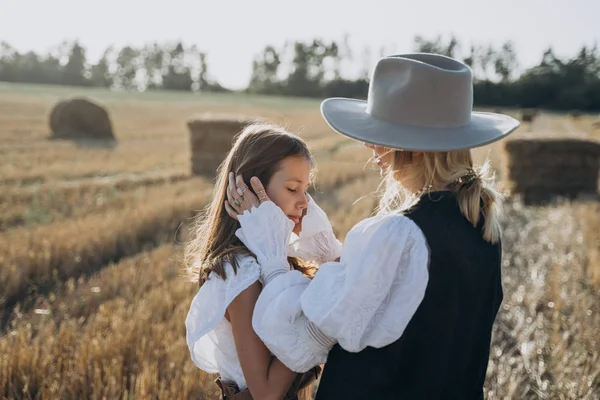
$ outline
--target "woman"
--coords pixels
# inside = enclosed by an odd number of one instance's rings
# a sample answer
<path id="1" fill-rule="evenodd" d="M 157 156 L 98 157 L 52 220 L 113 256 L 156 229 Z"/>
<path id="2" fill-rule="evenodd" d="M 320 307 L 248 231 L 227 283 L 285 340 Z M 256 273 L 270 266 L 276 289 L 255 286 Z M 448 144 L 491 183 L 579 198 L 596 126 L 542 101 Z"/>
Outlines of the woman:
<path id="1" fill-rule="evenodd" d="M 286 248 L 286 263 L 308 279 L 314 274 L 314 267 L 305 260 L 330 261 L 338 257 L 341 246 L 335 237 L 324 213 L 307 194 L 313 163 L 309 150 L 300 138 L 274 125 L 256 124 L 246 127 L 236 140 L 232 149 L 219 169 L 213 201 L 198 220 L 194 238 L 186 249 L 186 257 L 194 280 L 200 283 L 201 288 L 193 300 L 186 320 L 187 340 L 193 362 L 203 371 L 220 374 L 217 382 L 225 399 L 297 399 L 299 389 L 305 388 L 307 392 L 320 369 L 316 368 L 306 374 L 298 375 L 272 356 L 253 330 L 251 320 L 255 304 L 261 289 L 259 267 L 253 255 L 234 234 L 239 224 L 227 216 L 226 193 L 229 181 L 233 179 L 234 173 L 246 178 L 257 175 L 266 185 L 266 194 L 285 214 L 287 219 L 294 227 L 288 234 L 289 248 Z M 245 206 L 244 191 L 239 192 L 235 196 L 234 206 Z M 324 246 L 328 247 L 328 253 L 318 250 Z"/>
<path id="2" fill-rule="evenodd" d="M 483 399 L 483 386 L 488 362 L 492 325 L 502 300 L 501 265 L 500 196 L 493 187 L 487 167 L 475 169 L 470 149 L 501 139 L 518 127 L 518 122 L 508 116 L 472 112 L 472 78 L 470 68 L 457 60 L 433 54 L 408 54 L 382 58 L 377 64 L 370 83 L 368 100 L 328 99 L 322 105 L 322 114 L 330 126 L 338 132 L 364 142 L 373 149 L 384 177 L 385 190 L 377 216 L 359 222 L 347 235 L 339 262 L 324 263 L 312 281 L 295 271 L 290 272 L 285 256 L 285 244 L 293 225 L 283 217 L 280 209 L 266 197 L 259 199 L 248 194 L 245 205 L 232 207 L 229 215 L 240 220 L 241 228 L 236 234 L 257 257 L 265 285 L 256 304 L 253 319 L 254 329 L 272 352 L 292 370 L 302 371 L 328 360 L 317 393 L 317 399 Z M 262 190 L 260 179 L 251 178 L 251 185 L 258 193 Z M 245 183 L 238 180 L 237 187 L 245 187 Z"/>

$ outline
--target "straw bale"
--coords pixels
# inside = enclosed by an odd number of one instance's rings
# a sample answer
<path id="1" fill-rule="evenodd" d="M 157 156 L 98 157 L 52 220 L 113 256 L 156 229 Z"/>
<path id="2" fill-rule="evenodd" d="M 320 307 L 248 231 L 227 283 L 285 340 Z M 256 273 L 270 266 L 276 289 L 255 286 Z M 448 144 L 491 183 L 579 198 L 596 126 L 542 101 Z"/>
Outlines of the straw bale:
<path id="1" fill-rule="evenodd" d="M 52 133 L 51 138 L 107 140 L 115 140 L 115 137 L 109 115 L 106 109 L 100 105 L 85 98 L 74 98 L 60 101 L 56 104 L 51 111 L 49 118 L 49 123 Z"/>
<path id="2" fill-rule="evenodd" d="M 574 139 L 568 138 L 539 140 L 518 138 L 505 142 L 505 176 L 509 182 L 512 194 L 520 194 L 526 203 L 534 203 L 545 202 L 557 197 L 575 198 L 582 194 L 596 194 L 597 190 L 600 166 L 600 142 L 591 140 Z"/>
<path id="3" fill-rule="evenodd" d="M 521 137 L 506 141 L 505 146 L 505 150 L 512 156 L 514 155 L 517 160 L 521 160 L 521 157 L 535 157 L 546 156 L 570 158 L 574 155 L 592 155 L 596 156 L 600 155 L 600 144 L 596 141 L 567 138 L 559 138 L 555 139 L 549 138 L 541 139 L 525 138 Z"/>
<path id="4" fill-rule="evenodd" d="M 190 137 L 192 174 L 214 177 L 216 170 L 223 160 L 229 151 L 235 138 L 246 126 L 258 121 L 258 119 L 232 115 L 226 115 L 203 114 L 193 116 L 187 121 L 187 125 L 190 132 Z"/>

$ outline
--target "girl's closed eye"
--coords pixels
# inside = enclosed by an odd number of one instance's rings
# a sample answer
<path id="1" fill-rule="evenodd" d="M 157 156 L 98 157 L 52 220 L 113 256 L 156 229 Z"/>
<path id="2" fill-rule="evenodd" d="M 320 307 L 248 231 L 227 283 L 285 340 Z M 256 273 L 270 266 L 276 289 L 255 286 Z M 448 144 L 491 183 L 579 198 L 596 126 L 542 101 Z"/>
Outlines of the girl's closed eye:
<path id="1" fill-rule="evenodd" d="M 298 192 L 298 190 L 296 189 L 292 189 L 288 188 L 288 190 L 289 192 L 294 193 Z M 304 192 L 305 195 L 308 195 L 309 193 L 308 189 L 307 191 L 306 189 Z"/>

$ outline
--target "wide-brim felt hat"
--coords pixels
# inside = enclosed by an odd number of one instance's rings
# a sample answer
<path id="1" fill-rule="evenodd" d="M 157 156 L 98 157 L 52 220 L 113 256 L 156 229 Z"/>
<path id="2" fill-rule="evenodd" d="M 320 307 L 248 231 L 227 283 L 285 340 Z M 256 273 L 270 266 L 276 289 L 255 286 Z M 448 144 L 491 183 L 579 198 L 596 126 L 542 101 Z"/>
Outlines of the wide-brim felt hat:
<path id="1" fill-rule="evenodd" d="M 388 56 L 384 57 L 378 61 L 371 76 L 367 100 L 344 98 L 328 98 L 321 103 L 321 114 L 332 129 L 353 139 L 390 148 L 414 151 L 449 151 L 480 147 L 502 139 L 519 127 L 519 121 L 507 115 L 473 111 L 473 81 L 471 68 L 456 59 L 437 54 L 416 53 Z"/>

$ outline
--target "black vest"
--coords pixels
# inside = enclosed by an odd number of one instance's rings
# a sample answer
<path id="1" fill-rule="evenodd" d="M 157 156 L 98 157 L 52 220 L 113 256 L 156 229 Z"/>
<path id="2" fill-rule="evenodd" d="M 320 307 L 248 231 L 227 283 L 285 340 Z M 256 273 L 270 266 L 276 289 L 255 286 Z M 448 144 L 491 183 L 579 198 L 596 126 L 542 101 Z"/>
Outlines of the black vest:
<path id="1" fill-rule="evenodd" d="M 483 399 L 483 387 L 488 363 L 492 326 L 503 298 L 501 279 L 501 245 L 488 243 L 482 239 L 482 221 L 475 227 L 462 215 L 453 192 L 437 192 L 422 198 L 419 204 L 406 215 L 417 224 L 424 233 L 430 248 L 429 280 L 424 299 L 400 339 L 386 347 L 378 349 L 369 347 L 358 353 L 347 352 L 337 345 L 330 351 L 316 396 L 316 400 L 379 399 Z"/>

